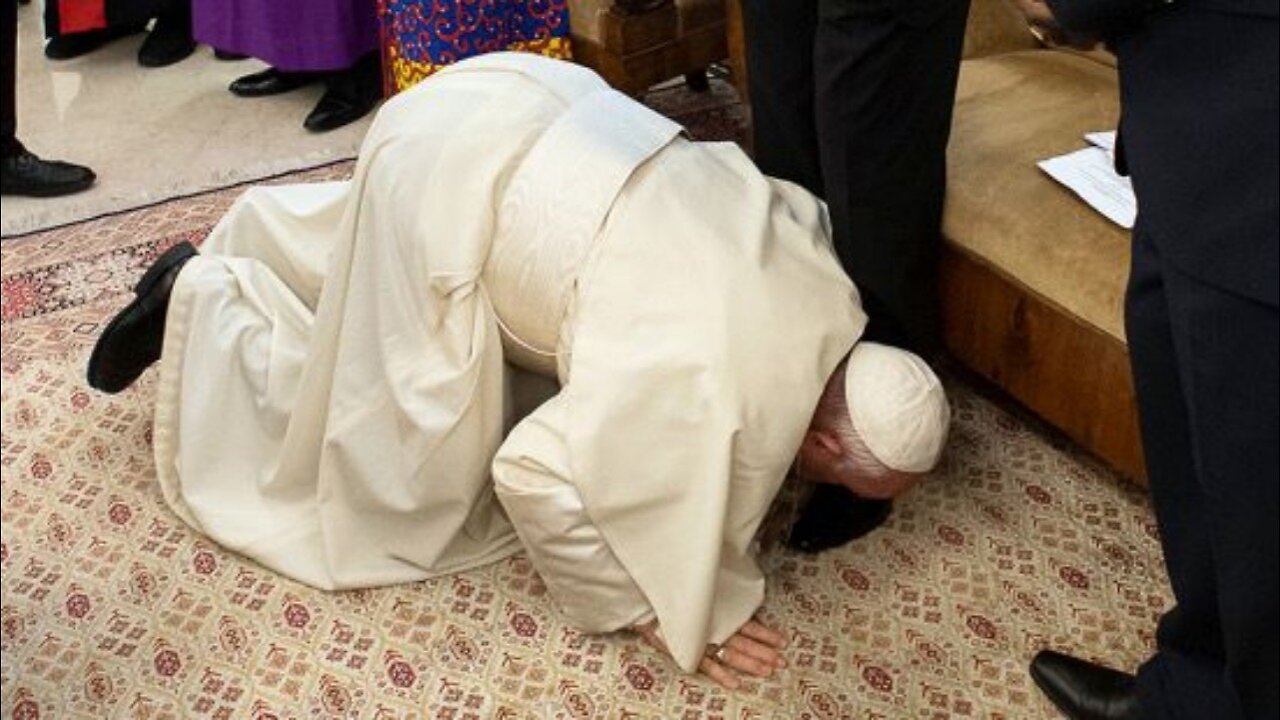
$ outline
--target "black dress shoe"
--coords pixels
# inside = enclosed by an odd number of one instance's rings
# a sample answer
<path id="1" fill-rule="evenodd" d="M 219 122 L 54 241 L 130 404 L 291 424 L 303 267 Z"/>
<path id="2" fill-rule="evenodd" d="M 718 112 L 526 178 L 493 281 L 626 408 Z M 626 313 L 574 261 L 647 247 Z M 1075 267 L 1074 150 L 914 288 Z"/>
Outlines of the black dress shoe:
<path id="1" fill-rule="evenodd" d="M 88 363 L 87 378 L 90 386 L 106 393 L 118 393 L 133 383 L 161 354 L 167 310 L 173 285 L 182 266 L 198 252 L 190 243 L 182 242 L 170 248 L 155 261 L 140 280 L 135 288 L 136 297 L 112 319 L 98 339 Z"/>
<path id="2" fill-rule="evenodd" d="M 806 553 L 818 553 L 844 544 L 867 534 L 884 523 L 892 509 L 892 501 L 862 498 L 854 494 L 846 488 L 838 485 L 821 484 L 816 487 L 792 528 L 786 543 L 788 547 Z"/>
<path id="3" fill-rule="evenodd" d="M 327 90 L 315 107 L 304 120 L 303 127 L 312 132 L 325 132 L 339 128 L 357 120 L 369 113 L 377 104 L 378 98 L 362 99 L 355 99 Z"/>
<path id="4" fill-rule="evenodd" d="M 158 68 L 174 64 L 188 57 L 195 51 L 197 44 L 193 37 L 190 3 L 183 2 L 158 17 L 152 29 L 140 48 L 137 57 L 140 65 L 151 68 Z"/>
<path id="5" fill-rule="evenodd" d="M 95 173 L 87 167 L 59 161 L 43 160 L 21 147 L 16 154 L 4 157 L 0 164 L 0 194 L 36 197 L 55 197 L 83 191 L 92 185 L 96 177 Z"/>
<path id="6" fill-rule="evenodd" d="M 91 52 L 114 40 L 145 30 L 145 23 L 127 26 L 56 35 L 50 38 L 44 46 L 44 55 L 51 60 L 69 60 Z"/>
<path id="7" fill-rule="evenodd" d="M 346 70 L 330 74 L 326 81 L 326 91 L 302 125 L 311 132 L 322 132 L 336 129 L 359 119 L 373 110 L 381 99 L 381 83 L 379 59 L 377 53 L 368 53 Z"/>
<path id="8" fill-rule="evenodd" d="M 1061 712 L 1072 720 L 1136 720 L 1140 719 L 1139 696 L 1136 678 L 1132 675 L 1049 650 L 1037 653 L 1030 666 L 1030 674 L 1037 685 Z"/>
<path id="9" fill-rule="evenodd" d="M 262 97 L 276 95 L 291 91 L 314 82 L 319 78 L 313 73 L 298 73 L 281 71 L 273 67 L 262 71 L 243 76 L 233 81 L 229 86 L 230 92 L 241 97 Z"/>

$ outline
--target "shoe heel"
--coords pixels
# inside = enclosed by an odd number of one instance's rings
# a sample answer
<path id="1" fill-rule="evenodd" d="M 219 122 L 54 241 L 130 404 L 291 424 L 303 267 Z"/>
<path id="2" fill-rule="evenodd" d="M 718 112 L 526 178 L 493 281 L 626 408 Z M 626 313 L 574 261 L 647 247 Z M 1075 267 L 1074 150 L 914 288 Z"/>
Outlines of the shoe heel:
<path id="1" fill-rule="evenodd" d="M 184 262 L 198 253 L 195 247 L 188 242 L 183 241 L 166 250 L 151 266 L 140 279 L 134 288 L 135 294 L 140 296 L 145 294 L 173 267 Z"/>

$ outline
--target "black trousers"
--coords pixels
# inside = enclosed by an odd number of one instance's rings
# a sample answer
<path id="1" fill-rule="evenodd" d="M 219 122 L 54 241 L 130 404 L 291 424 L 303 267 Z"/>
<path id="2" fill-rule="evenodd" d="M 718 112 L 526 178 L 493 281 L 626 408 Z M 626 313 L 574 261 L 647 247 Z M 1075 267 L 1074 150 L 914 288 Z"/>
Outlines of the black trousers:
<path id="1" fill-rule="evenodd" d="M 107 0 L 104 5 L 106 28 L 115 28 L 131 25 L 141 25 L 171 9 L 182 7 L 180 3 L 173 0 Z M 46 0 L 44 11 L 44 24 L 46 37 L 52 38 L 60 35 L 60 15 L 59 0 Z"/>
<path id="2" fill-rule="evenodd" d="M 2 33 L 3 51 L 0 55 L 0 61 L 3 65 L 3 71 L 0 80 L 4 84 L 0 91 L 0 102 L 4 103 L 0 111 L 0 147 L 5 158 L 18 152 L 21 148 L 16 139 L 16 51 L 17 29 L 17 0 L 1 0 L 5 6 L 2 11 L 4 27 Z"/>
<path id="3" fill-rule="evenodd" d="M 745 0 L 744 11 L 756 159 L 764 173 L 794 181 L 826 199 L 830 210 L 837 254 L 861 292 L 871 320 L 866 338 L 903 346 L 929 356 L 938 348 L 937 263 L 946 172 L 945 156 L 969 0 L 937 1 L 935 12 L 901 14 L 890 4 L 824 0 Z"/>
<path id="4" fill-rule="evenodd" d="M 1277 523 L 1279 474 L 1277 442 L 1280 323 L 1276 307 L 1210 285 L 1181 271 L 1162 256 L 1158 241 L 1144 230 L 1140 219 L 1133 246 L 1133 264 L 1126 306 L 1126 325 L 1152 493 L 1176 606 L 1159 622 L 1157 654 L 1139 670 L 1145 708 L 1151 717 L 1204 718 L 1276 718 L 1280 712 L 1277 703 Z"/>

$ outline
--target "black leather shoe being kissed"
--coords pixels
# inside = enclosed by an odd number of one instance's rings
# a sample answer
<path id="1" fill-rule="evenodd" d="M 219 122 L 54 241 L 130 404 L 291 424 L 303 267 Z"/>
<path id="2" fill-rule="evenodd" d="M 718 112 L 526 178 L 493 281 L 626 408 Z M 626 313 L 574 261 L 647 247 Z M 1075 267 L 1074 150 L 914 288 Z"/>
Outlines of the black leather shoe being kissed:
<path id="1" fill-rule="evenodd" d="M 891 514 L 893 501 L 861 498 L 842 486 L 823 484 L 817 484 L 794 524 L 787 540 L 788 547 L 805 553 L 814 554 L 838 547 L 869 533 L 884 523 Z"/>
<path id="2" fill-rule="evenodd" d="M 1136 678 L 1132 675 L 1050 650 L 1037 653 L 1030 666 L 1030 674 L 1037 685 L 1061 712 L 1072 720 L 1136 720 L 1141 717 Z"/>
<path id="3" fill-rule="evenodd" d="M 97 341 L 88 364 L 87 377 L 90 386 L 106 393 L 118 393 L 133 383 L 161 355 L 166 315 L 172 288 L 182 266 L 198 252 L 190 243 L 182 242 L 172 247 L 160 256 L 145 273 L 135 288 L 136 297 L 111 320 Z"/>

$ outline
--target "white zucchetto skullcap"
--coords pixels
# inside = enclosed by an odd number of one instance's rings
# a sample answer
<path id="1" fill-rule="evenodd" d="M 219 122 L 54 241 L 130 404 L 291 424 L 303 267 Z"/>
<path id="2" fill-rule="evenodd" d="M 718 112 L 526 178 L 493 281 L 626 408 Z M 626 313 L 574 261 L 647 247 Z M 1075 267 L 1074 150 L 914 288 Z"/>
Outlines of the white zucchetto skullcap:
<path id="1" fill-rule="evenodd" d="M 925 362 L 915 355 L 904 350 L 869 342 L 860 342 L 855 345 L 849 356 L 845 378 L 845 397 L 853 425 L 868 449 L 882 464 L 894 470 L 913 473 L 927 472 L 936 464 L 946 441 L 950 418 L 950 408 L 941 382 Z"/>

